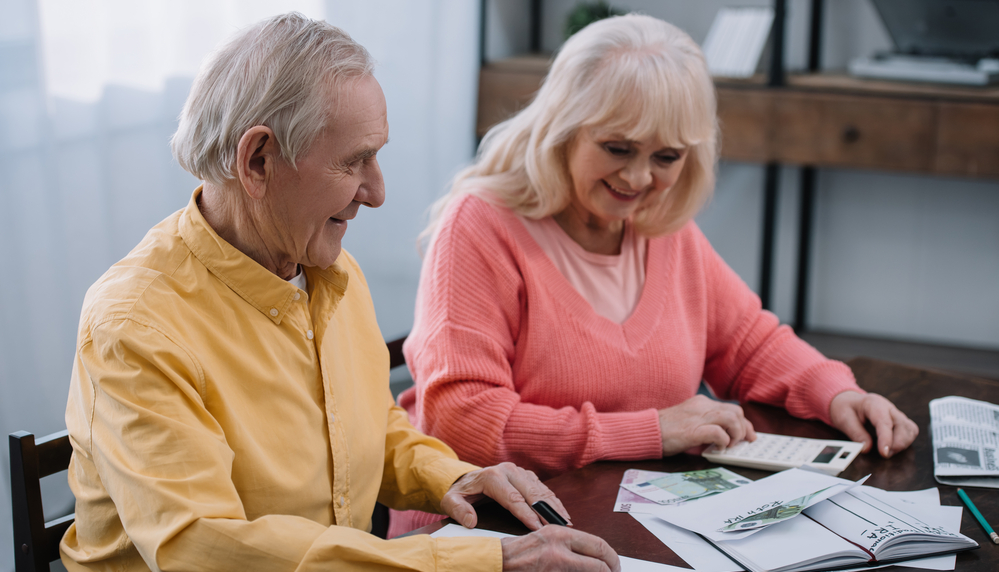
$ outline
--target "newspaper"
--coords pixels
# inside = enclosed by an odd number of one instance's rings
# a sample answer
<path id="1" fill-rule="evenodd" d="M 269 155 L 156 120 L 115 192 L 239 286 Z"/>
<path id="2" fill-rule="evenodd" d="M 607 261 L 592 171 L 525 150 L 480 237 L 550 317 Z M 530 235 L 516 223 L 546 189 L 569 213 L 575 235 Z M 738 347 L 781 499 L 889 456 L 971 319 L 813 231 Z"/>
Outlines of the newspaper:
<path id="1" fill-rule="evenodd" d="M 999 406 L 991 403 L 953 396 L 931 400 L 930 405 L 931 429 L 934 456 L 934 476 L 938 482 L 949 485 L 999 488 Z"/>

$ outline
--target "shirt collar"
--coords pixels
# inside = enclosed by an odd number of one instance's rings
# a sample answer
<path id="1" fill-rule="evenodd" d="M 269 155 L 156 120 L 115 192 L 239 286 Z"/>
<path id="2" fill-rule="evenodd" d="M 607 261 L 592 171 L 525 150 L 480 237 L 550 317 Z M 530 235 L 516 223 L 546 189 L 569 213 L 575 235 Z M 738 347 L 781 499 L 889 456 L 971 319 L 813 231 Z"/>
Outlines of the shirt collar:
<path id="1" fill-rule="evenodd" d="M 257 262 L 221 238 L 203 217 L 197 203 L 203 187 L 198 187 L 193 193 L 189 203 L 182 213 L 179 222 L 179 231 L 182 238 L 195 257 L 214 275 L 248 303 L 272 320 L 275 324 L 279 324 L 293 302 L 298 288 L 266 269 Z M 346 290 L 349 274 L 336 262 L 327 269 L 310 268 L 309 282 L 316 288 L 323 286 L 313 278 L 318 277 L 333 289 L 335 298 L 342 297 Z"/>

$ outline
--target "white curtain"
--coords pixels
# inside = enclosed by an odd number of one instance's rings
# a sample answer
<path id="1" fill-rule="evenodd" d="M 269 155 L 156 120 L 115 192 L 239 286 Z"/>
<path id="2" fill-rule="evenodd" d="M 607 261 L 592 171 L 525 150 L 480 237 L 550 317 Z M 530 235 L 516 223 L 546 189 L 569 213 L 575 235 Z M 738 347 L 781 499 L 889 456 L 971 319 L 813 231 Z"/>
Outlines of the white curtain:
<path id="1" fill-rule="evenodd" d="M 339 25 L 372 52 L 389 107 L 390 143 L 380 155 L 387 185 L 387 203 L 377 211 L 363 211 L 349 229 L 345 244 L 366 269 L 384 334 L 390 339 L 410 329 L 420 262 L 414 247 L 427 205 L 443 191 L 449 177 L 472 157 L 478 60 L 478 3 L 461 0 L 143 0 L 0 0 L 0 429 L 4 435 L 22 429 L 41 435 L 61 430 L 81 304 L 87 287 L 140 240 L 150 227 L 184 205 L 198 182 L 173 162 L 167 143 L 196 71 L 206 53 L 237 29 L 270 15 L 293 10 Z M 0 570 L 13 569 L 7 445 L 0 465 Z M 43 483 L 47 512 L 58 512 L 71 504 L 62 473 Z"/>

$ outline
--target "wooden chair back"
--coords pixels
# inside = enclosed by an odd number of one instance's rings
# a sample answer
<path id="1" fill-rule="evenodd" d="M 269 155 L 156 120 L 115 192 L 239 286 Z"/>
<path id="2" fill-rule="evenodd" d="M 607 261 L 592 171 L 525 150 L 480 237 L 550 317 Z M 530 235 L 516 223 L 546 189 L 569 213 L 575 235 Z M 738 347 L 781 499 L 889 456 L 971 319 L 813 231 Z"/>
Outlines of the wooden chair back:
<path id="1" fill-rule="evenodd" d="M 407 336 L 402 337 L 391 341 L 386 342 L 389 351 L 390 361 L 390 369 L 405 365 L 405 358 L 402 351 L 402 346 L 405 341 Z"/>
<path id="2" fill-rule="evenodd" d="M 59 560 L 59 544 L 66 531 L 74 521 L 75 513 L 46 522 L 42 503 L 40 482 L 43 477 L 67 470 L 73 450 L 66 430 L 37 439 L 32 433 L 20 431 L 9 435 L 9 445 L 15 567 L 15 572 L 49 572 L 50 561 Z"/>
<path id="3" fill-rule="evenodd" d="M 389 523 L 389 509 L 380 503 L 376 503 L 372 518 L 372 534 L 384 539 L 387 535 Z M 390 369 L 405 365 L 405 359 L 402 350 L 402 346 L 406 339 L 406 336 L 394 340 L 386 342 L 388 348 L 390 360 Z"/>

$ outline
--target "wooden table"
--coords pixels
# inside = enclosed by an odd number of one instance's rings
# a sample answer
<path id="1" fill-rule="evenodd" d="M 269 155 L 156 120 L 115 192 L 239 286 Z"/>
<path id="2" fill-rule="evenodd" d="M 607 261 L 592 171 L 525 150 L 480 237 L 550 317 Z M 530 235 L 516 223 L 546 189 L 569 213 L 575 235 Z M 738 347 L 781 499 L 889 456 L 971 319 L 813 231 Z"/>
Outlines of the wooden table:
<path id="1" fill-rule="evenodd" d="M 861 455 L 839 476 L 853 480 L 871 474 L 867 484 L 888 490 L 919 490 L 939 485 L 943 504 L 961 506 L 955 487 L 940 485 L 934 482 L 928 404 L 931 399 L 952 395 L 999 403 L 999 382 L 917 369 L 859 357 L 849 362 L 862 388 L 885 395 L 920 426 L 920 434 L 911 448 L 887 461 L 873 454 Z M 628 514 L 613 512 L 613 505 L 623 473 L 630 468 L 671 472 L 704 469 L 712 465 L 700 457 L 682 455 L 662 460 L 637 462 L 600 462 L 546 481 L 564 503 L 576 528 L 602 537 L 621 555 L 684 567 L 688 565 Z M 759 431 L 816 438 L 844 438 L 841 434 L 819 422 L 794 419 L 781 409 L 753 404 L 745 407 L 747 416 Z M 957 571 L 999 571 L 999 546 L 992 544 L 973 517 L 965 510 L 961 532 L 978 542 L 982 548 L 957 555 Z M 479 527 L 514 534 L 525 534 L 527 529 L 497 504 L 491 503 L 477 507 L 480 519 Z M 999 525 L 999 489 L 967 488 L 967 492 L 983 514 L 995 525 Z M 771 473 L 749 469 L 735 468 L 737 472 L 755 480 Z M 416 533 L 430 533 L 453 521 L 448 520 L 419 529 Z"/>

